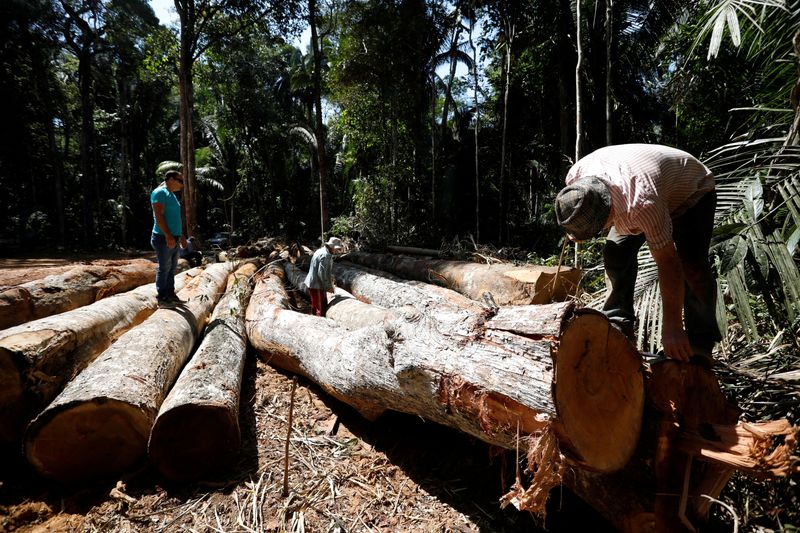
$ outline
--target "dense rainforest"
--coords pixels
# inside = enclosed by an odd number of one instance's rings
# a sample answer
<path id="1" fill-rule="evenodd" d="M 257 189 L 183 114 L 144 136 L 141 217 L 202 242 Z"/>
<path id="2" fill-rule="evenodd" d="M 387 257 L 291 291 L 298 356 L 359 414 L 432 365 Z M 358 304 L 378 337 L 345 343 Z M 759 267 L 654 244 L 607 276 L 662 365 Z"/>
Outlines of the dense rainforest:
<path id="1" fill-rule="evenodd" d="M 152 219 L 149 195 L 168 169 L 182 170 L 186 182 L 182 197 L 185 231 L 203 241 L 219 231 L 231 232 L 241 243 L 268 236 L 311 244 L 336 234 L 355 247 L 379 250 L 388 245 L 491 252 L 508 259 L 545 263 L 581 263 L 591 275 L 584 279 L 588 306 L 601 299 L 601 239 L 567 249 L 551 205 L 571 164 L 603 145 L 656 142 L 692 152 L 714 171 L 719 194 L 712 254 L 720 285 L 718 319 L 726 334 L 721 350 L 725 364 L 718 372 L 728 395 L 738 399 L 745 419 L 800 419 L 798 328 L 800 324 L 800 0 L 553 0 L 173 0 L 174 21 L 160 21 L 148 0 L 1 0 L 0 7 L 0 106 L 0 256 L 148 249 Z M 760 484 L 736 478 L 725 496 L 744 519 L 763 518 L 765 523 L 798 521 L 794 480 Z M 655 266 L 644 249 L 637 286 L 638 342 L 644 351 L 657 352 L 661 317 Z"/>

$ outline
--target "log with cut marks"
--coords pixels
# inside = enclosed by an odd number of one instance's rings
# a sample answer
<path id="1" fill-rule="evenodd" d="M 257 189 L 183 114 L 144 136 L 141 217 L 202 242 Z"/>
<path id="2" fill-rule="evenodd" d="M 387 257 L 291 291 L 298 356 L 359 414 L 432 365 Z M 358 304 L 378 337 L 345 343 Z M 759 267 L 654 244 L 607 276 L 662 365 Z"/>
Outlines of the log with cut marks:
<path id="1" fill-rule="evenodd" d="M 336 279 L 369 291 L 373 297 L 403 308 L 413 304 L 417 313 L 399 313 L 393 322 L 384 323 L 385 310 L 376 307 L 373 325 L 346 332 L 332 320 L 290 312 L 280 276 L 273 274 L 260 281 L 248 308 L 248 336 L 252 344 L 270 363 L 309 377 L 334 396 L 372 418 L 387 409 L 418 415 L 512 450 L 518 446 L 517 427 L 522 435 L 551 430 L 557 434 L 561 445 L 578 464 L 601 471 L 611 471 L 624 465 L 637 444 L 643 403 L 643 389 L 640 356 L 603 316 L 591 313 L 572 316 L 570 303 L 520 307 L 508 312 L 530 317 L 525 336 L 515 333 L 506 318 L 493 324 L 478 305 L 459 312 L 453 301 L 463 297 L 456 294 L 452 299 L 426 294 L 420 289 L 354 269 L 344 271 L 337 266 Z M 557 338 L 564 330 L 566 336 L 559 347 Z M 443 329 L 447 323 L 461 329 Z"/>
<path id="2" fill-rule="evenodd" d="M 244 326 L 244 313 L 252 291 L 251 278 L 259 266 L 258 261 L 246 263 L 229 277 L 226 291 L 215 308 L 201 344 L 186 366 L 161 407 L 150 436 L 148 451 L 152 462 L 165 477 L 175 480 L 200 479 L 228 464 L 240 446 L 241 438 L 238 418 L 241 385 L 246 353 L 246 334 Z"/>
<path id="3" fill-rule="evenodd" d="M 3 290 L 0 294 L 0 330 L 40 318 L 71 310 L 94 302 L 111 295 L 127 291 L 144 284 L 153 282 L 155 278 L 156 266 L 153 262 L 143 259 L 137 259 L 122 265 L 107 266 L 99 265 L 83 265 L 77 266 L 62 274 L 53 275 Z"/>
<path id="4" fill-rule="evenodd" d="M 29 425 L 25 437 L 26 458 L 39 473 L 64 481 L 81 481 L 118 475 L 128 469 L 145 456 L 147 441 L 157 412 L 187 358 L 200 332 L 225 286 L 228 275 L 235 265 L 230 262 L 208 266 L 202 274 L 189 282 L 177 295 L 186 302 L 172 309 L 161 309 L 152 314 L 146 321 L 124 334 L 89 366 L 67 385 L 60 395 Z"/>
<path id="5" fill-rule="evenodd" d="M 517 305 L 540 304 L 563 300 L 576 293 L 581 274 L 579 270 L 567 267 L 519 266 L 504 264 L 489 265 L 485 264 L 435 259 L 426 259 L 399 255 L 377 254 L 362 252 L 353 252 L 346 255 L 347 260 L 360 265 L 390 272 L 405 278 L 441 285 L 465 295 L 474 300 L 482 300 L 485 293 L 490 293 L 497 305 Z"/>
<path id="6" fill-rule="evenodd" d="M 149 284 L 64 313 L 43 318 L 0 331 L 0 441 L 11 442 L 19 438 L 25 424 L 59 393 L 63 386 L 87 365 L 115 339 L 130 328 L 142 322 L 157 309 L 155 284 Z M 199 268 L 175 276 L 176 289 L 180 290 L 187 280 L 200 274 Z"/>

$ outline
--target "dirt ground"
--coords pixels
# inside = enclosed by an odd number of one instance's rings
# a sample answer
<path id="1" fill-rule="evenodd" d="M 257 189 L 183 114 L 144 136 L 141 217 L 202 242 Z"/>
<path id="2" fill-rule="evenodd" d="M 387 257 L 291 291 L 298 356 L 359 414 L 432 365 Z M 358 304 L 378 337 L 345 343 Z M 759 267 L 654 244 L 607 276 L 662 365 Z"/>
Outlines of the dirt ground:
<path id="1" fill-rule="evenodd" d="M 38 477 L 20 458 L 17 450 L 6 452 L 0 468 L 0 531 L 37 532 L 153 531 L 242 532 L 281 531 L 295 532 L 340 531 L 410 532 L 481 531 L 486 532 L 549 531 L 612 531 L 593 511 L 565 489 L 553 491 L 546 521 L 512 508 L 500 509 L 499 500 L 513 480 L 515 455 L 502 452 L 461 433 L 411 416 L 392 413 L 368 423 L 350 408 L 328 396 L 315 385 L 299 378 L 295 393 L 288 471 L 288 494 L 283 496 L 285 445 L 293 377 L 264 363 L 249 353 L 242 392 L 240 421 L 244 446 L 225 471 L 202 483 L 175 485 L 166 483 L 148 463 L 120 479 L 81 487 L 65 486 Z M 70 267 L 70 259 L 0 260 L 0 287 Z M 299 299 L 300 312 L 307 305 Z"/>

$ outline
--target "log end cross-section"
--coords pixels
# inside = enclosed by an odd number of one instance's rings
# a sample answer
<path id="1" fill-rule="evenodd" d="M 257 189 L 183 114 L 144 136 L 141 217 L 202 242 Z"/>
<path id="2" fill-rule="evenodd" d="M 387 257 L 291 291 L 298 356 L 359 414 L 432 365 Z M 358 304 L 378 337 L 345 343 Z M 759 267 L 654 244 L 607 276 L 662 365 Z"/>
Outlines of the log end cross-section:
<path id="1" fill-rule="evenodd" d="M 561 337 L 556 359 L 555 395 L 556 407 L 566 440 L 579 463 L 599 472 L 611 472 L 623 467 L 631 457 L 639 440 L 644 403 L 644 388 L 641 357 L 624 335 L 601 314 L 583 311 L 572 319 Z"/>
<path id="2" fill-rule="evenodd" d="M 216 406 L 184 404 L 163 413 L 152 433 L 149 445 L 151 460 L 165 477 L 179 481 L 198 479 L 225 465 L 240 447 L 239 429 L 236 420 L 232 418 L 230 409 L 223 405 Z"/>
<path id="3" fill-rule="evenodd" d="M 64 480 L 92 479 L 104 477 L 109 471 L 126 472 L 142 458 L 149 434 L 152 418 L 129 403 L 108 399 L 104 401 L 86 402 L 68 409 L 55 412 L 53 418 L 41 425 L 40 431 L 35 438 L 28 441 L 27 458 L 35 469 L 46 476 Z"/>

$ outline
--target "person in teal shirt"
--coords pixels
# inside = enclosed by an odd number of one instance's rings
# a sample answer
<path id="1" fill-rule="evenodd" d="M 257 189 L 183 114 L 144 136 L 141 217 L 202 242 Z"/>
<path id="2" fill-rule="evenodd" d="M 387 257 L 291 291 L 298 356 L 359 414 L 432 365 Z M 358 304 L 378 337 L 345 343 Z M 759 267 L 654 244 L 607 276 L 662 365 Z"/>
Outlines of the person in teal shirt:
<path id="1" fill-rule="evenodd" d="M 183 189 L 183 178 L 179 172 L 172 170 L 165 173 L 165 181 L 158 187 L 151 192 L 150 199 L 154 220 L 151 238 L 151 245 L 155 251 L 158 263 L 158 269 L 156 275 L 157 298 L 160 305 L 168 305 L 182 302 L 174 292 L 174 281 L 179 253 L 179 248 L 186 248 L 187 244 L 182 232 L 181 205 L 175 193 Z"/>

